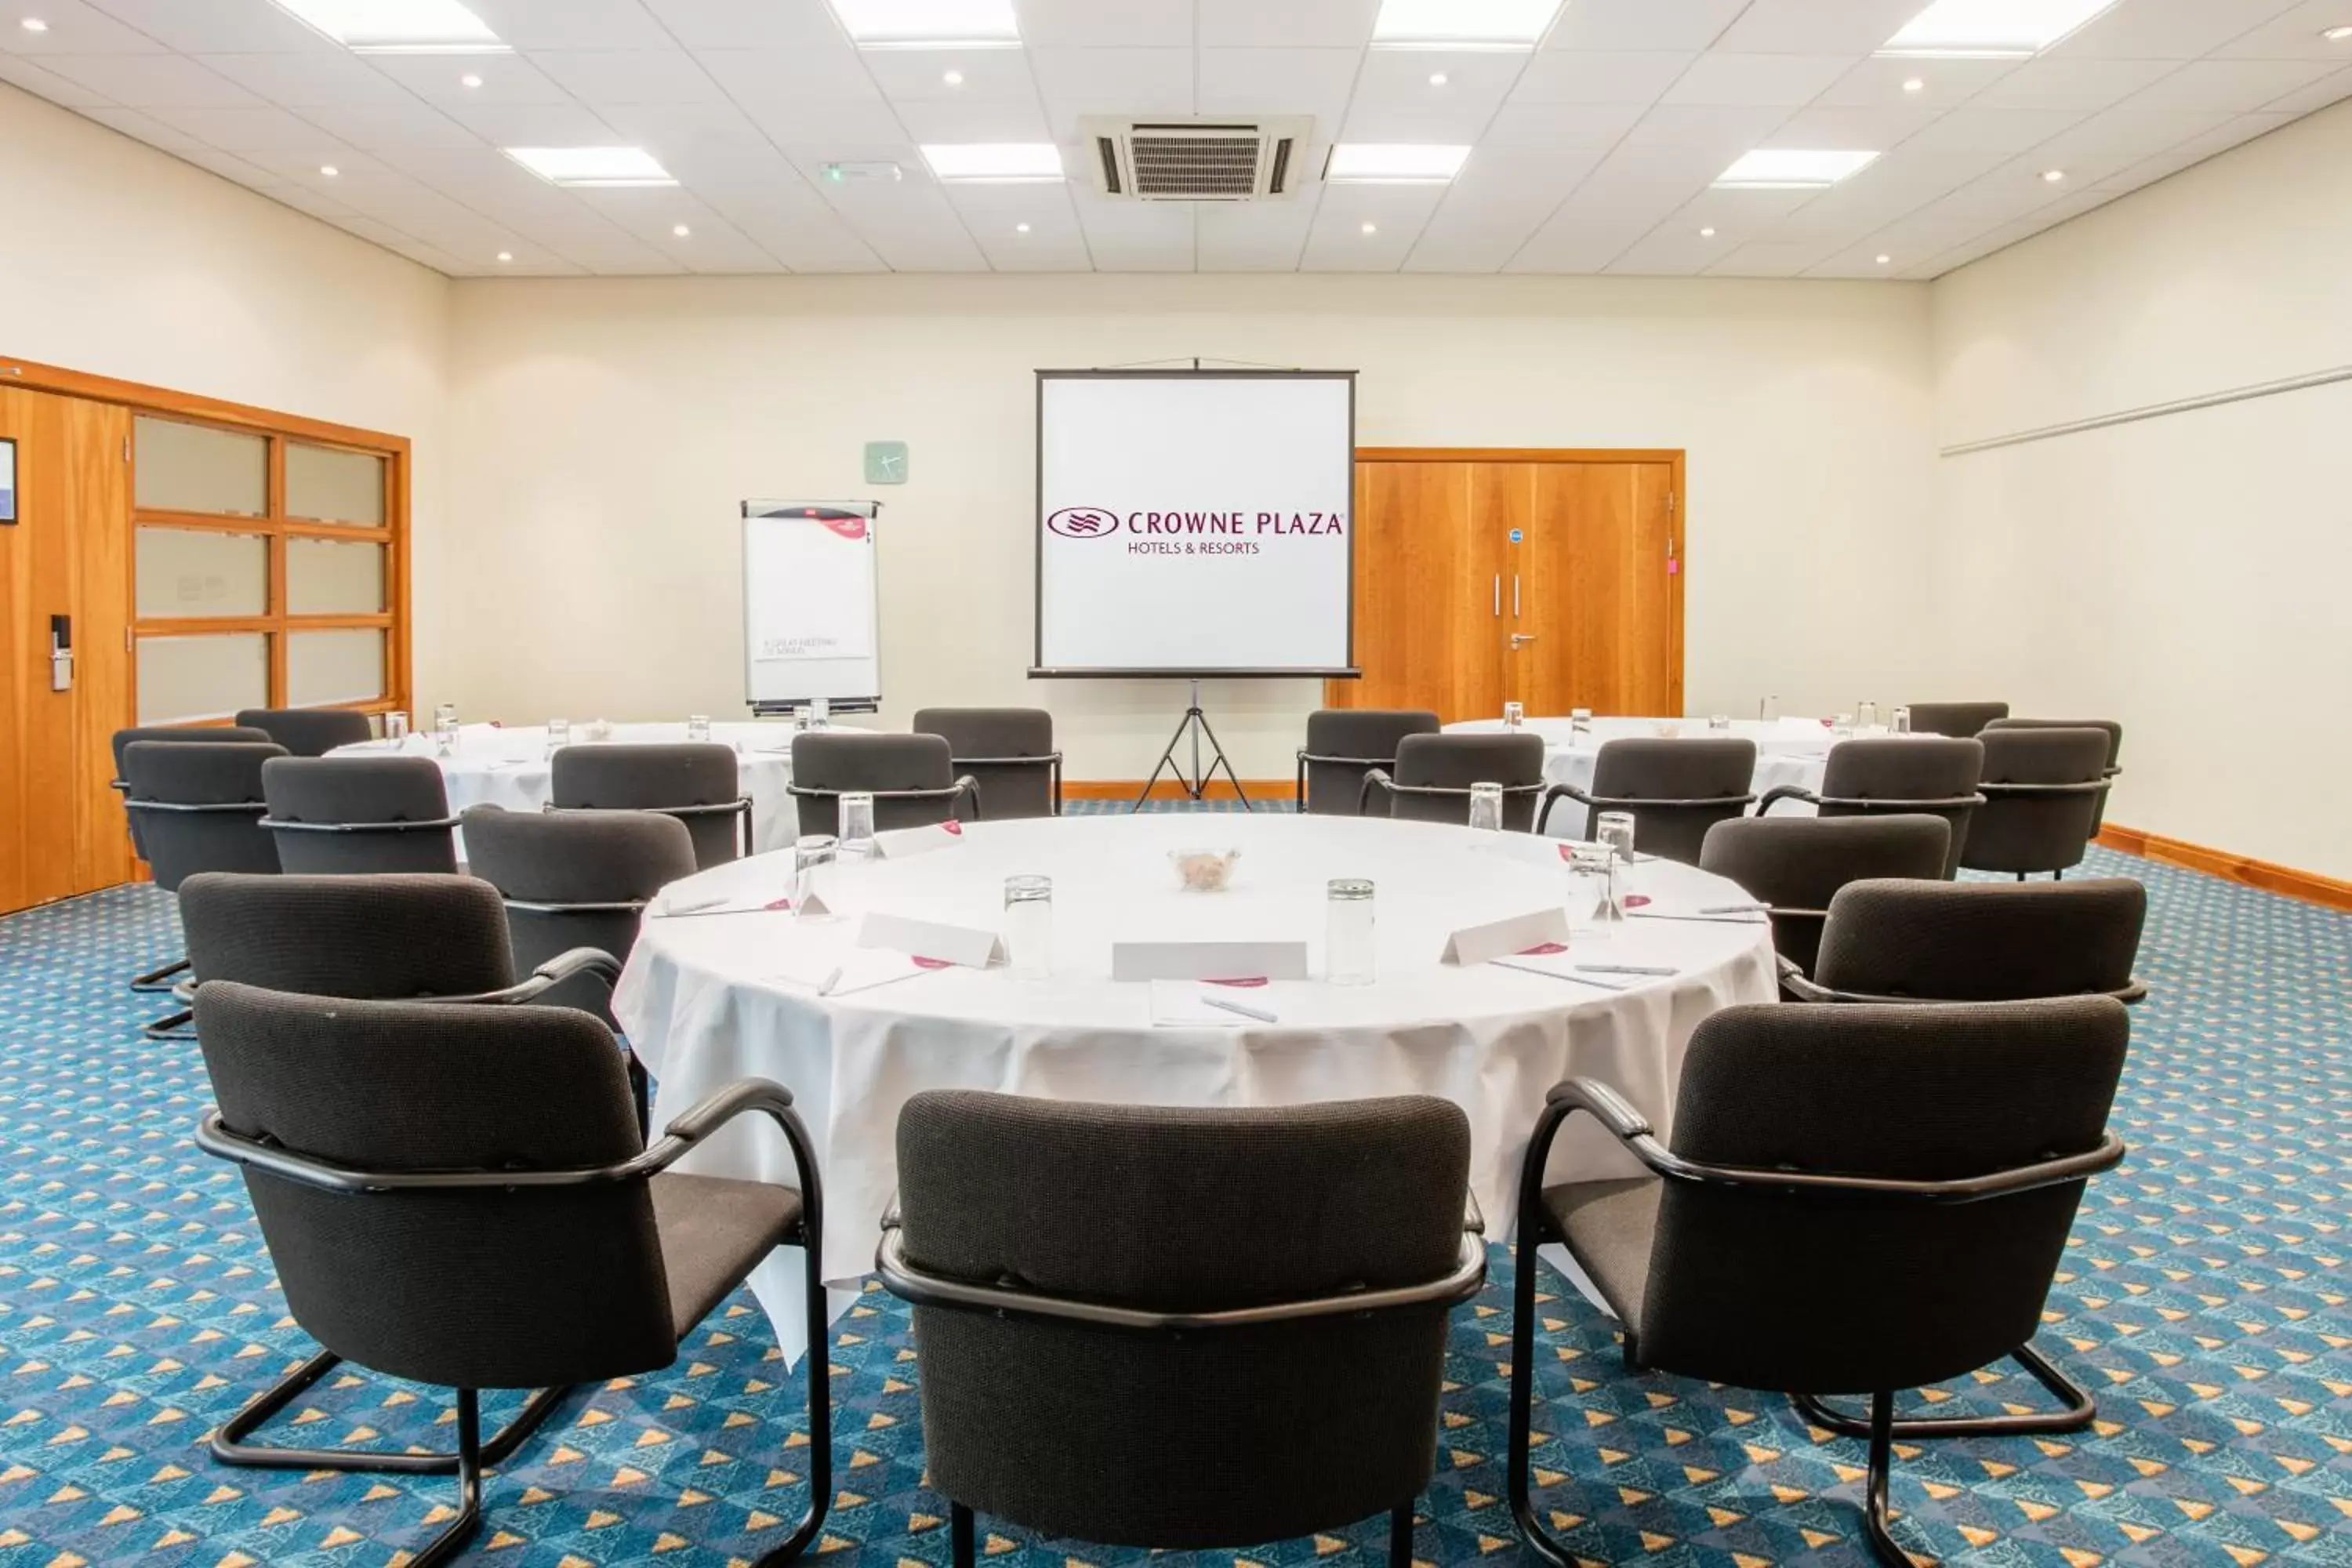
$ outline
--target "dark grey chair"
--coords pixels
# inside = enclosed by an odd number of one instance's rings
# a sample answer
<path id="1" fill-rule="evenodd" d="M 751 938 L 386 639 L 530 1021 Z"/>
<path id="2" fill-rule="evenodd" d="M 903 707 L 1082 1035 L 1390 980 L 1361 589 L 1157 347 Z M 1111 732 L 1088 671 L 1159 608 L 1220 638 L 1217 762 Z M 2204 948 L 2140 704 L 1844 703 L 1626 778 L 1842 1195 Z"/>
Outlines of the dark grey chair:
<path id="1" fill-rule="evenodd" d="M 2104 730 L 2087 727 L 1993 727 L 1980 738 L 1986 755 L 1979 789 L 1983 797 L 1958 863 L 1969 869 L 2013 873 L 2021 880 L 2029 873 L 2047 871 L 2063 878 L 2064 869 L 2079 864 L 2097 828 L 2108 783 L 2109 737 Z"/>
<path id="2" fill-rule="evenodd" d="M 908 1100 L 898 1124 L 898 1196 L 876 1265 L 886 1287 L 912 1303 L 929 1484 L 950 1500 L 951 1563 L 973 1563 L 976 1511 L 1045 1533 L 1120 1545 L 1187 1549 L 1244 1545 L 1390 1515 L 1391 1564 L 1411 1563 L 1413 1504 L 1433 1469 L 1449 1308 L 1479 1289 L 1486 1255 L 1467 1197 L 1468 1122 L 1450 1102 L 1417 1097 L 1259 1109 L 1180 1109 L 1080 1104 L 968 1091 L 926 1091 Z"/>
<path id="3" fill-rule="evenodd" d="M 1591 793 L 1562 783 L 1546 790 L 1536 831 L 1546 832 L 1553 806 L 1564 797 L 1586 807 L 1586 824 L 1577 837 L 1589 837 L 1599 812 L 1625 812 L 1634 816 L 1636 851 L 1696 865 L 1709 829 L 1718 823 L 1741 816 L 1757 799 L 1752 788 L 1757 752 L 1753 741 L 1729 737 L 1620 739 L 1604 742 L 1598 751 Z"/>
<path id="4" fill-rule="evenodd" d="M 688 829 L 675 818 L 650 812 L 509 813 L 492 804 L 470 807 L 462 819 L 470 872 L 493 885 L 502 898 L 517 966 L 529 969 L 582 946 L 598 950 L 625 964 L 636 939 L 644 910 L 661 888 L 694 874 L 698 867 Z M 583 1006 L 611 1026 L 610 984 L 585 977 L 568 982 L 540 999 L 546 1004 Z"/>
<path id="5" fill-rule="evenodd" d="M 716 744 L 598 744 L 559 747 L 551 762 L 550 810 L 651 810 L 684 822 L 694 842 L 698 867 L 707 868 L 752 854 L 751 802 L 742 794 L 738 758 L 731 747 Z"/>
<path id="6" fill-rule="evenodd" d="M 1504 787 L 1503 819 L 1507 830 L 1531 831 L 1538 798 L 1547 789 L 1543 780 L 1544 742 L 1534 733 L 1420 733 L 1399 739 L 1395 767 L 1366 769 L 1360 787 L 1366 815 L 1386 815 L 1402 820 L 1467 824 L 1471 785 L 1492 782 Z"/>
<path id="7" fill-rule="evenodd" d="M 1945 820 L 1922 814 L 1839 817 L 1740 817 L 1718 823 L 1706 834 L 1697 863 L 1702 869 L 1725 877 L 1769 907 L 1776 950 L 1784 973 L 1810 974 L 1814 968 L 1822 929 L 1833 896 L 1849 882 L 1874 878 L 1942 879 L 1948 860 L 1950 828 Z"/>
<path id="8" fill-rule="evenodd" d="M 1990 723 L 2008 717 L 2011 705 L 2002 701 L 1916 702 L 1909 705 L 1913 732 L 1957 738 L 1974 738 Z"/>
<path id="9" fill-rule="evenodd" d="M 1810 1002 L 2005 1002 L 2097 994 L 2137 1004 L 2148 990 L 2133 973 L 2146 914 L 2146 889 L 2137 879 L 2116 878 L 2024 885 L 1991 882 L 1934 884 L 1876 879 L 1850 882 L 1832 899 L 1816 963 L 1807 977 L 1784 979 L 1794 995 Z"/>
<path id="10" fill-rule="evenodd" d="M 358 874 L 396 872 L 457 872 L 457 861 L 443 774 L 431 758 L 398 756 L 313 757 L 297 755 L 272 760 L 263 767 L 263 786 L 270 812 L 264 824 L 275 836 L 281 869 L 293 874 Z"/>
<path id="11" fill-rule="evenodd" d="M 670 1366 L 682 1339 L 777 1246 L 803 1248 L 809 1322 L 824 1323 L 821 1185 L 810 1142 L 784 1089 L 755 1079 L 730 1085 L 676 1119 L 649 1147 L 639 1135 L 610 1032 L 576 1009 L 336 1000 L 210 982 L 196 994 L 202 1047 L 217 1105 L 197 1127 L 198 1147 L 239 1165 L 289 1312 L 323 1350 L 236 1420 L 268 1415 L 343 1362 L 456 1391 L 455 1452 L 258 1449 L 215 1436 L 213 1456 L 232 1466 L 457 1475 L 461 1500 L 455 1519 L 405 1561 L 414 1568 L 447 1563 L 480 1526 L 481 1471 L 518 1446 L 520 1422 L 482 1442 L 478 1392 L 488 1387 L 556 1390 Z M 790 1143 L 800 1187 L 669 1173 L 669 1167 L 726 1123 L 751 1112 L 769 1117 Z M 811 1505 L 795 1530 L 760 1563 L 790 1562 L 816 1536 L 831 1495 L 829 1406 L 822 1342 L 808 1356 Z"/>
<path id="12" fill-rule="evenodd" d="M 2110 783 L 2120 774 L 2119 756 L 2122 739 L 2122 726 L 2118 721 L 2105 720 L 2012 719 L 2004 717 L 1989 725 L 1988 729 L 2065 729 L 2092 728 L 2101 730 L 2108 738 L 2108 748 L 2104 775 Z M 2106 796 L 2102 795 L 2093 823 L 2094 835 L 2103 826 Z"/>
<path id="13" fill-rule="evenodd" d="M 1983 769 L 1984 745 L 1976 739 L 1913 736 L 1847 740 L 1830 748 L 1822 786 L 1819 793 L 1788 784 L 1766 792 L 1757 812 L 1768 816 L 1776 803 L 1785 797 L 1810 801 L 1822 816 L 1899 814 L 1930 814 L 1946 819 L 1952 834 L 1945 875 L 1948 879 L 1958 872 L 1974 814 L 1985 798 L 1976 789 Z"/>
<path id="14" fill-rule="evenodd" d="M 1622 1326 L 1626 1366 L 1793 1394 L 1811 1416 L 1822 1395 L 1868 1395 L 1865 1535 L 1886 1568 L 1912 1568 L 1889 1530 L 1888 1489 L 1897 1390 L 1939 1383 L 2021 1351 L 2034 1332 L 2088 1176 L 2118 1163 L 2126 1147 L 2105 1130 L 2126 1049 L 2127 1013 L 2112 998 L 1935 1006 L 1732 1006 L 1698 1025 L 1683 1068 L 1667 1141 L 1608 1085 L 1575 1079 L 1552 1089 L 1523 1160 L 1517 1224 L 1507 1489 L 1528 1545 L 1557 1568 L 1578 1561 L 1547 1531 L 1531 1501 L 1528 1474 L 1536 1363 L 1536 1247 L 1562 1241 Z M 1563 1121 L 1586 1111 L 1646 1169 L 1643 1177 L 1543 1186 L 1546 1163 Z"/>
<path id="15" fill-rule="evenodd" d="M 1062 753 L 1055 748 L 1052 715 L 1045 710 L 1027 708 L 928 708 L 916 711 L 910 728 L 914 733 L 938 735 L 950 743 L 951 773 L 974 780 L 993 820 L 1062 815 Z"/>
<path id="16" fill-rule="evenodd" d="M 126 742 L 121 752 L 126 806 L 143 846 L 155 886 L 177 895 L 185 880 L 204 871 L 223 871 L 273 875 L 280 869 L 274 838 L 263 823 L 268 811 L 261 776 L 266 763 L 287 753 L 272 742 L 157 741 Z M 191 1016 L 184 1006 L 141 1026 L 150 1039 L 182 1038 Z M 185 971 L 190 964 L 184 960 L 150 978 Z"/>
<path id="17" fill-rule="evenodd" d="M 258 729 L 295 757 L 322 757 L 338 747 L 367 742 L 374 737 L 373 722 L 366 713 L 331 708 L 244 710 L 236 714 L 236 725 Z"/>
<path id="18" fill-rule="evenodd" d="M 271 743 L 268 733 L 254 728 L 187 725 L 131 727 L 114 731 L 111 740 L 115 774 L 110 786 L 120 795 L 127 795 L 129 785 L 123 775 L 124 752 L 129 744 L 142 742 L 161 743 Z M 140 993 L 160 993 L 171 991 L 174 976 L 184 973 L 188 966 L 184 957 L 131 977 L 129 989 Z M 135 857 L 144 862 L 146 855 L 139 814 L 126 810 L 126 824 Z"/>
<path id="19" fill-rule="evenodd" d="M 1398 744 L 1407 736 L 1441 733 L 1439 716 L 1430 710 L 1322 709 L 1308 715 L 1305 745 L 1297 752 L 1295 808 L 1301 813 L 1350 816 L 1385 812 L 1389 797 L 1368 801 L 1363 781 L 1368 771 L 1378 767 L 1394 771 Z"/>
<path id="20" fill-rule="evenodd" d="M 883 831 L 949 821 L 981 819 L 984 799 L 975 777 L 957 773 L 950 742 L 937 734 L 897 734 L 824 730 L 796 734 L 793 742 L 791 795 L 795 797 L 799 831 L 803 835 L 838 835 L 840 796 L 846 793 L 866 793 L 874 796 L 875 826 Z"/>

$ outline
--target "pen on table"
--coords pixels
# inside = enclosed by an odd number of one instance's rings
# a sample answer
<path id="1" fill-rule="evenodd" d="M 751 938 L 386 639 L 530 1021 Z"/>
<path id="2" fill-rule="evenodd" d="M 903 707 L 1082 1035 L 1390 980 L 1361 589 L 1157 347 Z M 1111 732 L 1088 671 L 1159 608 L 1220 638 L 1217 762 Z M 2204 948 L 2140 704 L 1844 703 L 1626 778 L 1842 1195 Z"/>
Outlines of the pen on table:
<path id="1" fill-rule="evenodd" d="M 1611 992 L 1627 991 L 1627 986 L 1572 973 L 1515 963 L 1507 958 L 1492 961 L 1498 966 L 1515 969 L 1520 972 L 1556 979 Z"/>
<path id="2" fill-rule="evenodd" d="M 815 988 L 816 994 L 820 996 L 829 995 L 842 977 L 843 970 L 837 966 L 829 972 Z"/>
<path id="3" fill-rule="evenodd" d="M 673 899 L 664 900 L 662 913 L 666 916 L 678 916 L 713 909 L 729 901 L 724 896 L 716 896 L 682 903 Z"/>
<path id="4" fill-rule="evenodd" d="M 1722 915 L 1746 913 L 1769 912 L 1770 905 L 1753 901 L 1738 903 L 1701 907 L 1697 912 L 1706 915 Z"/>
<path id="5" fill-rule="evenodd" d="M 1674 966 L 1601 963 L 1581 963 L 1574 966 L 1578 971 L 1593 973 L 1652 976 L 1670 976 L 1678 973 Z"/>
<path id="6" fill-rule="evenodd" d="M 1222 997 L 1202 994 L 1198 999 L 1202 1005 L 1265 1023 L 1279 1022 L 1277 1014 Z"/>

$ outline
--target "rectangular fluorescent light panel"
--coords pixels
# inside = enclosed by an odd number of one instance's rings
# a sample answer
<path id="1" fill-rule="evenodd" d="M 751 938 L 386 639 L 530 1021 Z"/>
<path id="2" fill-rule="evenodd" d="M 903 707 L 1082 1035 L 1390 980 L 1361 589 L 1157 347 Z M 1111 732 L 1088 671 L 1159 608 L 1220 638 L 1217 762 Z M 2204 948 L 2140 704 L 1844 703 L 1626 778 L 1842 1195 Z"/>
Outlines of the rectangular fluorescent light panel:
<path id="1" fill-rule="evenodd" d="M 870 48 L 1010 47 L 1020 44 L 1018 24 L 1011 0 L 831 0 L 845 30 L 858 46 Z"/>
<path id="2" fill-rule="evenodd" d="M 1869 164 L 1880 154 L 1874 151 L 1824 151 L 1759 149 L 1746 153 L 1714 182 L 1717 186 L 1778 189 L 1822 188 L 1832 185 Z"/>
<path id="3" fill-rule="evenodd" d="M 1384 144 L 1338 144 L 1332 149 L 1324 170 L 1328 184 L 1447 184 L 1456 176 L 1472 149 L 1465 145 Z"/>
<path id="4" fill-rule="evenodd" d="M 561 187 L 616 188 L 675 185 L 677 182 L 649 153 L 637 147 L 609 146 L 558 148 L 507 148 L 501 150 L 510 158 L 541 178 Z"/>
<path id="5" fill-rule="evenodd" d="M 973 144 L 926 144 L 919 149 L 935 176 L 944 183 L 1056 183 L 1064 178 L 1059 150 L 1055 143 L 981 143 Z"/>
<path id="6" fill-rule="evenodd" d="M 1371 42 L 1378 47 L 1449 49 L 1518 49 L 1533 47 L 1549 29 L 1562 0 L 1384 0 L 1376 19 Z"/>
<path id="7" fill-rule="evenodd" d="M 2116 4 L 2117 0 L 1935 0 L 1887 42 L 1878 53 L 1895 56 L 1978 58 L 2029 58 L 2061 39 Z"/>
<path id="8" fill-rule="evenodd" d="M 510 50 L 480 18 L 457 0 L 276 0 L 281 8 L 322 35 L 361 54 L 503 53 Z"/>

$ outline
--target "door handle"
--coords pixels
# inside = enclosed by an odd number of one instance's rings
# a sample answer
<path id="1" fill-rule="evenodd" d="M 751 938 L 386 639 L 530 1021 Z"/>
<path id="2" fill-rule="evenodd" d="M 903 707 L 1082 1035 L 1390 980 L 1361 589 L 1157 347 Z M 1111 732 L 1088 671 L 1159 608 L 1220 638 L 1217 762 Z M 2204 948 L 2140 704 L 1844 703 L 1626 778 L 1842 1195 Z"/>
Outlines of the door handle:
<path id="1" fill-rule="evenodd" d="M 1494 614 L 1498 619 L 1501 614 L 1500 574 L 1496 574 L 1494 579 Z"/>
<path id="2" fill-rule="evenodd" d="M 1510 634 L 1509 644 L 1514 650 L 1538 639 L 1535 634 Z"/>

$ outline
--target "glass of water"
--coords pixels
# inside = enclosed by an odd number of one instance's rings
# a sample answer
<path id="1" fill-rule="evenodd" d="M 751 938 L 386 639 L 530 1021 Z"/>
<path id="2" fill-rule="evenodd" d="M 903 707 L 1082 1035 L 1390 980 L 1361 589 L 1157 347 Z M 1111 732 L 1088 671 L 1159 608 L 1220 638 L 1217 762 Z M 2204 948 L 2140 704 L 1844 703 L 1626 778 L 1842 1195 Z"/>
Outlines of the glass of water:
<path id="1" fill-rule="evenodd" d="M 1470 786 L 1467 825 L 1474 829 L 1500 832 L 1503 826 L 1503 787 L 1497 783 L 1475 783 Z"/>
<path id="2" fill-rule="evenodd" d="M 1003 932 L 1011 974 L 1022 980 L 1044 980 L 1051 975 L 1053 956 L 1052 880 L 1045 875 L 1025 874 L 1008 877 L 1004 881 Z"/>
<path id="3" fill-rule="evenodd" d="M 570 743 L 571 739 L 569 721 L 565 719 L 556 718 L 546 721 L 545 728 L 545 756 L 551 760 L 557 751 Z"/>
<path id="4" fill-rule="evenodd" d="M 1866 731 L 1876 728 L 1878 723 L 1878 710 L 1874 701 L 1865 700 L 1859 702 L 1856 712 L 1856 723 L 1859 730 Z"/>
<path id="5" fill-rule="evenodd" d="M 830 906 L 837 851 L 836 838 L 824 835 L 803 835 L 794 841 L 793 918 L 800 921 L 817 921 L 834 918 Z"/>
<path id="6" fill-rule="evenodd" d="M 387 741 L 397 746 L 404 746 L 410 732 L 410 718 L 408 713 L 403 710 L 391 710 L 383 715 L 383 735 Z"/>
<path id="7" fill-rule="evenodd" d="M 1835 740 L 1851 738 L 1854 732 L 1855 716 L 1851 713 L 1839 713 L 1833 716 L 1831 731 L 1832 738 Z"/>
<path id="8" fill-rule="evenodd" d="M 1630 863 L 1634 853 L 1636 823 L 1633 816 L 1628 812 L 1612 811 L 1599 813 L 1595 822 L 1595 841 L 1610 848 L 1621 863 Z"/>
<path id="9" fill-rule="evenodd" d="M 688 717 L 686 728 L 686 738 L 688 743 L 708 743 L 711 738 L 711 723 L 708 715 L 695 714 Z"/>
<path id="10" fill-rule="evenodd" d="M 1572 737 L 1589 734 L 1591 727 L 1592 711 L 1590 708 L 1571 708 L 1570 715 Z"/>
<path id="11" fill-rule="evenodd" d="M 1768 695 L 1759 700 L 1759 720 L 1765 722 L 1776 722 L 1780 715 L 1780 700 L 1777 695 Z"/>
<path id="12" fill-rule="evenodd" d="M 1708 727 L 1710 731 L 1728 732 L 1731 728 L 1731 720 L 1728 714 L 1714 714 L 1709 717 Z"/>
<path id="13" fill-rule="evenodd" d="M 455 705 L 444 703 L 438 706 L 436 710 L 435 741 L 437 753 L 444 757 L 452 756 L 456 752 L 460 733 L 460 728 Z"/>
<path id="14" fill-rule="evenodd" d="M 793 709 L 793 726 L 796 731 L 806 731 L 812 729 L 813 709 L 809 704 L 798 704 Z"/>
<path id="15" fill-rule="evenodd" d="M 829 727 L 829 700 L 822 697 L 813 700 L 811 706 L 812 712 L 811 728 L 822 730 Z"/>
<path id="16" fill-rule="evenodd" d="M 1342 878 L 1330 879 L 1327 885 L 1327 979 L 1333 984 L 1359 985 L 1370 984 L 1376 976 L 1374 883 L 1366 879 Z"/>
<path id="17" fill-rule="evenodd" d="M 1507 730 L 1516 731 L 1521 728 L 1524 719 L 1524 705 L 1517 701 L 1507 701 L 1503 706 L 1503 721 Z"/>
<path id="18" fill-rule="evenodd" d="M 1891 731 L 1897 734 L 1907 734 L 1912 732 L 1912 711 L 1907 706 L 1898 706 L 1893 710 L 1891 717 Z"/>
<path id="19" fill-rule="evenodd" d="M 1585 844 L 1570 847 L 1569 862 L 1570 887 L 1569 900 L 1573 935 L 1586 941 L 1607 941 L 1623 923 L 1622 874 L 1616 853 L 1604 844 Z"/>
<path id="20" fill-rule="evenodd" d="M 871 857 L 875 847 L 875 802 L 870 792 L 844 793 L 839 798 L 840 853 L 844 858 Z"/>

